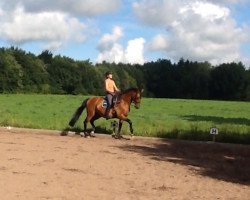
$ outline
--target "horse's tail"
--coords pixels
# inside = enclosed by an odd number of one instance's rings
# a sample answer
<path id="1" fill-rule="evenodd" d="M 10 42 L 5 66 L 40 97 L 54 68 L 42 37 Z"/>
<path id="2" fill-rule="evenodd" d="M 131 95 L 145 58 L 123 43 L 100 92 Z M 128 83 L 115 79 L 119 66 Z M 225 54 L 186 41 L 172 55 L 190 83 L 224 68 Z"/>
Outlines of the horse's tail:
<path id="1" fill-rule="evenodd" d="M 80 107 L 76 110 L 69 123 L 69 124 L 72 128 L 74 126 L 76 122 L 79 118 L 86 106 L 86 104 L 89 99 L 87 99 L 83 101 Z"/>

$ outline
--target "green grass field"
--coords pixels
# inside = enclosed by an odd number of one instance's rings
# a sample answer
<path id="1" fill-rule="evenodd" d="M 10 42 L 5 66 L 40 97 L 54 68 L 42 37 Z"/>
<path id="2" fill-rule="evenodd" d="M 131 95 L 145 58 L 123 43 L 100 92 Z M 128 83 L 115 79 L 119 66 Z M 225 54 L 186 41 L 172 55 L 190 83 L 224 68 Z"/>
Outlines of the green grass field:
<path id="1" fill-rule="evenodd" d="M 213 139 L 209 133 L 211 127 L 215 127 L 219 129 L 219 134 L 215 139 L 220 142 L 226 142 L 250 144 L 250 102 L 211 101 L 205 100 L 160 99 L 143 98 L 139 111 L 132 106 L 129 116 L 133 123 L 135 135 L 174 138 L 207 141 Z M 77 108 L 87 96 L 54 95 L 0 94 L 0 125 L 5 126 L 24 127 L 28 128 L 49 129 L 62 130 L 66 128 L 69 120 Z M 111 133 L 110 120 L 100 119 L 95 123 L 98 128 L 97 130 L 107 133 Z M 81 129 L 83 121 L 86 115 L 84 111 L 77 124 L 77 129 Z M 123 134 L 129 134 L 129 129 L 128 124 L 124 123 L 123 129 Z"/>

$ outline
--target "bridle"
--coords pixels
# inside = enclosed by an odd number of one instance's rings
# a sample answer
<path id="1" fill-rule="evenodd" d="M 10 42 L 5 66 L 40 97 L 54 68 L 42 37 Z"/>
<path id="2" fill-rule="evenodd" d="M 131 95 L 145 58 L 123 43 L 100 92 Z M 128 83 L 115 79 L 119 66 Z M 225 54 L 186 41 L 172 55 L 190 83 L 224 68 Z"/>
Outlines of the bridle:
<path id="1" fill-rule="evenodd" d="M 132 97 L 131 99 L 131 103 L 138 104 L 140 104 L 140 99 L 141 98 Z M 139 99 L 138 101 L 135 99 Z"/>
<path id="2" fill-rule="evenodd" d="M 134 97 L 131 102 L 135 104 L 139 104 L 140 102 L 141 101 L 136 101 Z"/>

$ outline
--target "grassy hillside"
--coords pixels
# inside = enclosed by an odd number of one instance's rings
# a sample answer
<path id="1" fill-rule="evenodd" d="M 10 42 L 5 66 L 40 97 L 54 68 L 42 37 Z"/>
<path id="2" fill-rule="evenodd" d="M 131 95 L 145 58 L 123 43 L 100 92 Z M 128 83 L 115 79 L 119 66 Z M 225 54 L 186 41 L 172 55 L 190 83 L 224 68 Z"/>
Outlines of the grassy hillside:
<path id="1" fill-rule="evenodd" d="M 129 117 L 133 122 L 135 134 L 145 136 L 153 136 L 184 139 L 199 140 L 211 140 L 211 136 L 209 133 L 211 127 L 215 127 L 219 129 L 219 134 L 216 139 L 216 141 L 242 143 L 250 143 L 250 102 L 244 102 L 217 101 L 199 100 L 163 99 L 142 98 L 141 108 L 137 110 L 132 105 Z M 76 109 L 87 96 L 52 95 L 0 94 L 0 126 L 9 126 L 50 129 L 62 130 L 67 127 L 68 122 Z M 101 131 L 110 132 L 110 120 L 100 119 L 95 122 Z M 86 114 L 84 112 L 77 124 L 77 128 L 82 128 L 82 123 Z M 124 123 L 123 134 L 129 133 L 128 125 Z"/>

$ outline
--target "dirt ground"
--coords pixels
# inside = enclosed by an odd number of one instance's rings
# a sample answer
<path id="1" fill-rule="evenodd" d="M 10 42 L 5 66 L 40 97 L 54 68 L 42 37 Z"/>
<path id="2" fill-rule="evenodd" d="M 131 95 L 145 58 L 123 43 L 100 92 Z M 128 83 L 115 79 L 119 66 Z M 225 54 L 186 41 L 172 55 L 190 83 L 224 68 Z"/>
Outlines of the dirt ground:
<path id="1" fill-rule="evenodd" d="M 250 146 L 227 144 L 208 143 L 144 138 L 137 137 L 132 140 L 117 140 L 108 135 L 97 134 L 95 138 L 84 138 L 77 135 L 61 136 L 59 131 L 19 129 L 15 128 L 9 129 L 2 127 L 0 131 L 0 196 L 2 200 L 74 200 L 90 200 L 94 199 L 111 200 L 130 200 L 201 199 L 250 200 Z"/>

